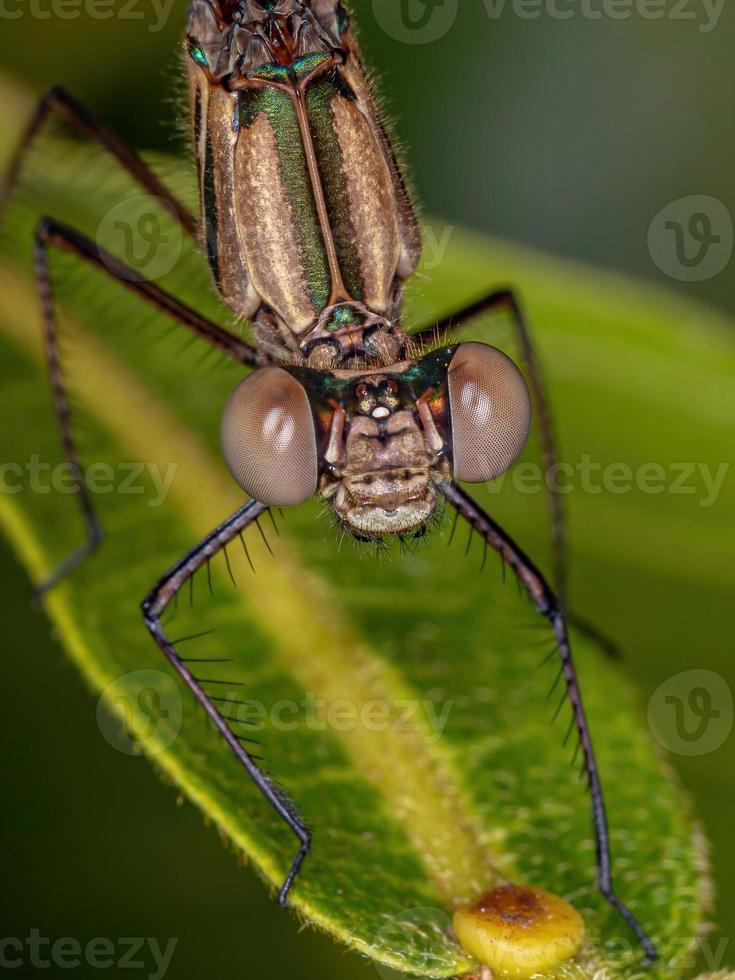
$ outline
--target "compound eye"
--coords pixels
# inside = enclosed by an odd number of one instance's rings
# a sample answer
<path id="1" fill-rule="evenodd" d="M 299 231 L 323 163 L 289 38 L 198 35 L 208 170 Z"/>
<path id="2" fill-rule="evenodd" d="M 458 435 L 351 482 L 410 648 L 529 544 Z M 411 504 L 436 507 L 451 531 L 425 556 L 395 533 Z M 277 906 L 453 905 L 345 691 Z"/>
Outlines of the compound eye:
<path id="1" fill-rule="evenodd" d="M 316 492 L 318 473 L 317 443 L 313 418 L 307 395 L 303 386 L 284 370 L 275 366 L 256 370 L 241 382 L 230 397 L 224 411 L 221 427 L 221 441 L 226 462 L 236 481 L 248 495 L 264 504 L 272 506 L 291 506 L 303 502 Z"/>
<path id="2" fill-rule="evenodd" d="M 485 482 L 498 476 L 510 467 L 523 450 L 530 429 L 531 411 L 530 396 L 523 376 L 510 358 L 497 349 L 478 342 L 469 342 L 459 346 L 450 364 L 448 372 L 449 403 L 451 416 L 454 475 L 457 480 L 473 483 Z"/>

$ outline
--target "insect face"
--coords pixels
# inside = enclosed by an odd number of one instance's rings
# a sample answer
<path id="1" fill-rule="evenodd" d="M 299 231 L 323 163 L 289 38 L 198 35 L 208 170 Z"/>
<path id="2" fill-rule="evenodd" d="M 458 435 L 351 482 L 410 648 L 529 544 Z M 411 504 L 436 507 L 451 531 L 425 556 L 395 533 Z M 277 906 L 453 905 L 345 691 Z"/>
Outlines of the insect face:
<path id="1" fill-rule="evenodd" d="M 229 88 L 235 88 L 263 66 L 290 66 L 301 57 L 332 53 L 339 49 L 341 34 L 348 22 L 341 6 L 332 2 L 300 0 L 193 0 L 189 12 L 187 31 L 189 53 L 194 64 L 207 73 L 212 81 L 222 83 Z"/>
<path id="2" fill-rule="evenodd" d="M 341 525 L 358 536 L 370 538 L 390 534 L 400 535 L 418 531 L 428 522 L 436 503 L 436 492 L 433 479 L 434 472 L 448 467 L 429 446 L 414 404 L 402 404 L 390 386 L 396 382 L 380 377 L 364 379 L 358 386 L 356 411 L 336 425 L 345 429 L 342 441 L 332 440 L 328 450 L 331 468 L 325 473 L 320 489 L 323 496 L 329 500 Z"/>
<path id="3" fill-rule="evenodd" d="M 329 372 L 297 367 L 288 370 L 272 366 L 256 371 L 241 382 L 225 408 L 221 439 L 230 470 L 243 489 L 262 503 L 282 506 L 299 503 L 315 493 L 329 501 L 341 525 L 360 538 L 414 534 L 426 527 L 437 502 L 436 482 L 453 477 L 471 482 L 484 482 L 507 470 L 524 446 L 530 422 L 530 401 L 523 377 L 510 359 L 496 349 L 476 343 L 443 348 L 420 359 L 370 371 L 345 370 Z"/>

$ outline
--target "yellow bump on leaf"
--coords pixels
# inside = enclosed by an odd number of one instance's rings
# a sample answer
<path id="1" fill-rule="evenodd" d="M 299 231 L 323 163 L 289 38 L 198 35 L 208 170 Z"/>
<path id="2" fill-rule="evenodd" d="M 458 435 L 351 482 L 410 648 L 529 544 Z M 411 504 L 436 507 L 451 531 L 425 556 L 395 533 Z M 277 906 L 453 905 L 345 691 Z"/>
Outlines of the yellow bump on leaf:
<path id="1" fill-rule="evenodd" d="M 458 910 L 454 917 L 454 929 L 460 944 L 473 957 L 501 976 L 513 978 L 527 978 L 537 973 L 552 969 L 575 955 L 580 948 L 584 934 L 584 922 L 578 911 L 558 896 L 537 888 L 509 884 L 491 890 L 472 906 Z"/>

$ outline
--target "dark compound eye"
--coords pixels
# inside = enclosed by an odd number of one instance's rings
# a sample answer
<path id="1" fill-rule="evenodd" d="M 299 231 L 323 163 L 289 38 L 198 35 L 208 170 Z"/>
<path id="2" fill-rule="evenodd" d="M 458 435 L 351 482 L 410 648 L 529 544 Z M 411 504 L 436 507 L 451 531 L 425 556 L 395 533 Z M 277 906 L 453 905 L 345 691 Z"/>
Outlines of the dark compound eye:
<path id="1" fill-rule="evenodd" d="M 203 67 L 209 67 L 208 59 L 201 45 L 191 40 L 188 43 L 188 51 L 193 61 Z"/>

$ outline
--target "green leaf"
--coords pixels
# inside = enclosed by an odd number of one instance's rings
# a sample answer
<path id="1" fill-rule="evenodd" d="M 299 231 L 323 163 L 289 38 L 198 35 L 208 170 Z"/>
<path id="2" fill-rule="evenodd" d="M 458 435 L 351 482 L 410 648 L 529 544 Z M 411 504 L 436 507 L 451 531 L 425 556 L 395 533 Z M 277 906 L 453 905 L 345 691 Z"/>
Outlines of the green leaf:
<path id="1" fill-rule="evenodd" d="M 234 699 L 252 700 L 264 764 L 314 829 L 314 849 L 291 897 L 298 917 L 388 968 L 436 978 L 477 972 L 447 928 L 453 909 L 501 879 L 528 882 L 569 897 L 586 918 L 588 940 L 579 958 L 548 977 L 680 977 L 692 974 L 691 949 L 709 913 L 710 889 L 705 844 L 680 787 L 654 748 L 639 704 L 617 668 L 581 635 L 573 640 L 607 793 L 619 890 L 659 945 L 663 959 L 655 970 L 638 970 L 639 952 L 621 919 L 597 895 L 588 801 L 562 744 L 566 723 L 551 724 L 546 698 L 555 667 L 537 667 L 552 642 L 512 582 L 504 584 L 494 561 L 480 574 L 480 552 L 465 557 L 464 539 L 447 546 L 447 525 L 413 555 L 374 558 L 338 538 L 314 502 L 289 512 L 278 536 L 268 533 L 272 556 L 256 531 L 246 540 L 257 573 L 232 549 L 233 589 L 224 562 L 212 563 L 212 597 L 205 576 L 197 578 L 193 611 L 183 597 L 169 630 L 174 637 L 215 630 L 187 644 L 187 656 L 213 659 L 200 668 Z M 64 331 L 87 464 L 111 463 L 113 491 L 95 494 L 107 535 L 102 549 L 48 598 L 48 611 L 71 656 L 158 767 L 216 824 L 237 855 L 246 855 L 272 887 L 280 885 L 294 855 L 295 840 L 265 804 L 160 656 L 143 626 L 137 606 L 161 573 L 242 501 L 217 452 L 218 413 L 241 374 L 233 365 L 202 366 L 200 345 L 179 357 L 180 338 L 159 339 L 158 322 L 136 337 L 144 310 L 136 300 L 117 301 L 117 289 L 63 260 L 55 264 L 56 281 L 73 272 Z M 735 348 L 731 323 L 673 296 L 456 230 L 437 268 L 411 292 L 410 321 L 424 322 L 502 281 L 520 284 L 549 369 L 551 390 L 568 459 L 586 451 L 635 466 L 646 460 L 644 430 L 661 422 L 661 459 L 680 459 L 677 447 L 696 434 L 699 460 L 722 458 L 735 412 Z M 46 393 L 35 296 L 22 262 L 2 263 L 0 326 L 4 460 L 18 465 L 23 490 L 0 495 L 0 521 L 35 581 L 81 540 L 82 526 L 58 468 L 60 457 Z M 655 553 L 645 541 L 650 514 L 637 495 L 614 498 L 574 493 L 571 506 L 576 576 L 593 576 L 601 556 L 620 551 L 633 589 L 641 570 L 714 582 L 731 555 L 724 531 L 711 520 L 702 534 L 692 534 L 673 495 L 658 498 Z M 517 492 L 510 481 L 498 494 L 480 487 L 478 495 L 531 553 L 542 553 L 542 500 Z M 74 210 L 63 180 L 77 165 L 76 148 L 68 147 L 65 168 L 40 168 L 41 185 L 30 209 Z M 164 281 L 216 312 L 217 302 L 202 286 L 200 279 L 174 269 Z M 78 205 L 79 222 L 92 221 L 99 194 L 92 181 Z M 100 723 L 111 741 L 126 749 L 127 732 L 103 715 Z M 27 253 L 28 212 L 21 211 L 14 252 Z M 495 325 L 478 323 L 470 335 L 495 339 Z M 687 548 L 686 567 L 674 559 Z"/>

